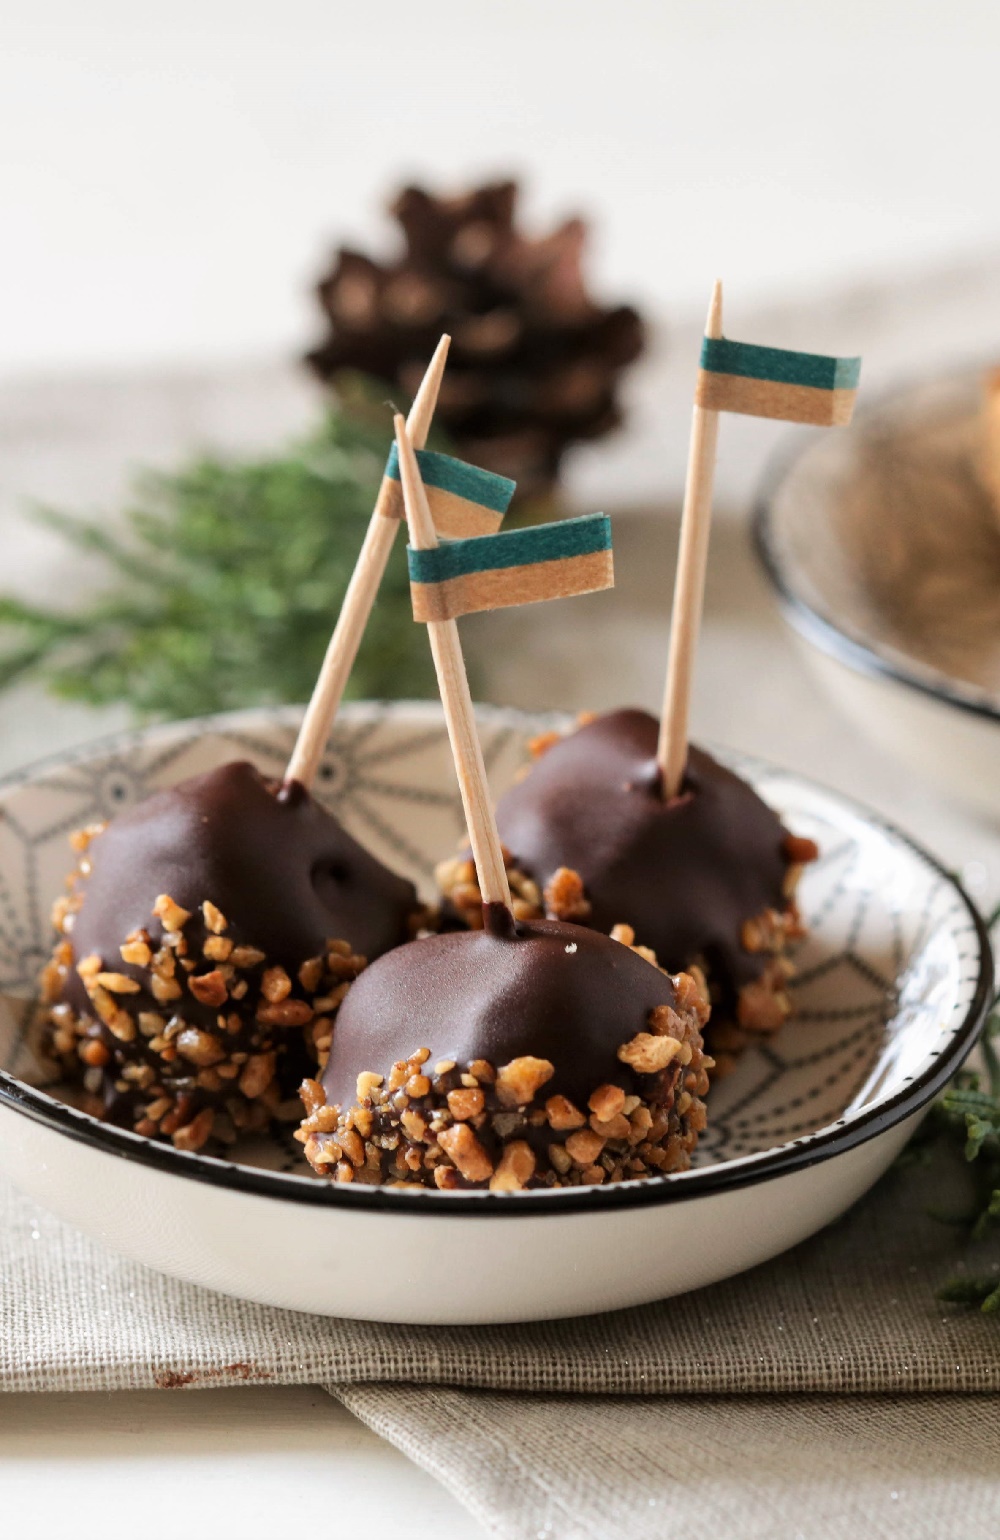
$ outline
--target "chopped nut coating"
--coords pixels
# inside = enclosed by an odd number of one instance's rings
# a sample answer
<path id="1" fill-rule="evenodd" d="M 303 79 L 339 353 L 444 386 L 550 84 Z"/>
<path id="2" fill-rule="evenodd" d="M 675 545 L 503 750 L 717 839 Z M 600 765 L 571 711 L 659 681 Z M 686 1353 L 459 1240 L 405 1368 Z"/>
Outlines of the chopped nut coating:
<path id="1" fill-rule="evenodd" d="M 459 1123 L 441 1133 L 437 1141 L 464 1178 L 470 1181 L 484 1181 L 493 1174 L 493 1164 L 485 1150 L 467 1123 Z"/>
<path id="2" fill-rule="evenodd" d="M 551 1078 L 555 1069 L 550 1061 L 530 1056 L 522 1056 L 499 1068 L 496 1081 L 496 1093 L 501 1105 L 508 1108 L 525 1106 L 531 1101 L 543 1084 Z"/>
<path id="3" fill-rule="evenodd" d="M 179 905 L 167 894 L 160 894 L 153 905 L 153 914 L 161 920 L 165 930 L 172 932 L 179 932 L 190 918 L 190 911 L 186 910 Z"/>
<path id="4" fill-rule="evenodd" d="M 617 1052 L 618 1058 L 640 1074 L 654 1074 L 665 1068 L 673 1059 L 681 1055 L 682 1044 L 676 1039 L 668 1036 L 660 1037 L 641 1031 L 632 1040 L 620 1046 Z"/>

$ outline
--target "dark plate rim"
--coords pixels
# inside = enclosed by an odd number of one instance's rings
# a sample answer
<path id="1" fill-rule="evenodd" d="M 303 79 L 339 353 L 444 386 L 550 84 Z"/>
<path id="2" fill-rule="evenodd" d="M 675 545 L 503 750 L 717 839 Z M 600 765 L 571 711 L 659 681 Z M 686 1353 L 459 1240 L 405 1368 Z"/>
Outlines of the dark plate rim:
<path id="1" fill-rule="evenodd" d="M 912 850 L 956 892 L 979 947 L 976 986 L 963 1020 L 919 1076 L 889 1099 L 824 1131 L 738 1161 L 697 1168 L 686 1173 L 627 1184 L 524 1194 L 444 1193 L 324 1183 L 311 1178 L 256 1170 L 195 1153 L 177 1151 L 129 1131 L 104 1124 L 87 1114 L 55 1101 L 0 1068 L 0 1104 L 63 1136 L 163 1173 L 243 1193 L 324 1208 L 344 1207 L 427 1219 L 465 1213 L 488 1217 L 532 1217 L 555 1213 L 569 1215 L 682 1201 L 729 1191 L 802 1170 L 854 1149 L 918 1112 L 943 1088 L 973 1048 L 981 1030 L 993 992 L 994 965 L 990 939 L 982 917 L 957 878 L 920 843 L 856 800 L 805 776 L 770 765 L 772 773 L 800 782 L 832 797 Z M 247 712 L 201 719 L 206 728 Z M 112 734 L 103 743 L 131 741 L 135 734 Z M 32 772 L 26 771 L 7 781 L 25 782 Z M 49 756 L 49 765 L 63 756 Z"/>

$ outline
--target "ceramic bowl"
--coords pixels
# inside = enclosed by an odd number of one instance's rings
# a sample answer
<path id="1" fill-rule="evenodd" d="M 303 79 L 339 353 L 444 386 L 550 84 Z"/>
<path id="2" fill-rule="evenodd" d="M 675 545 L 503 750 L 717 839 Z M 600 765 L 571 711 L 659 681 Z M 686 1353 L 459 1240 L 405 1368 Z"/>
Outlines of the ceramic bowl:
<path id="1" fill-rule="evenodd" d="M 37 1201 L 117 1250 L 169 1274 L 255 1301 L 321 1313 L 397 1322 L 477 1323 L 564 1316 L 629 1306 L 709 1283 L 764 1261 L 830 1222 L 874 1182 L 901 1149 L 930 1100 L 971 1050 L 983 1017 L 992 967 L 985 932 L 966 896 L 936 861 L 896 830 L 850 801 L 787 772 L 725 754 L 798 833 L 817 839 L 823 855 L 803 881 L 802 900 L 812 934 L 800 951 L 793 1021 L 711 1092 L 710 1124 L 690 1173 L 611 1187 L 505 1195 L 331 1186 L 307 1174 L 289 1134 L 237 1150 L 232 1160 L 185 1153 L 101 1123 L 73 1107 L 67 1088 L 47 1084 L 32 1051 L 26 1003 L 49 942 L 47 912 L 70 864 L 66 835 L 78 825 L 114 815 L 151 790 L 234 757 L 250 757 L 270 774 L 282 770 L 294 735 L 296 712 L 263 711 L 153 729 L 52 759 L 0 785 L 0 985 L 5 1003 L 0 1041 L 0 1160 L 10 1178 Z M 454 847 L 463 825 L 441 715 L 436 705 L 358 705 L 344 710 L 322 769 L 318 792 L 360 838 L 428 889 L 433 862 Z M 524 760 L 526 738 L 555 721 L 484 707 L 479 716 L 488 765 L 498 792 Z"/>
<path id="2" fill-rule="evenodd" d="M 868 737 L 994 821 L 1000 816 L 1000 521 L 977 474 L 983 370 L 975 369 L 894 392 L 861 414 L 850 429 L 796 437 L 791 453 L 781 452 L 766 474 L 753 517 L 756 549 L 788 621 L 805 644 L 802 654 L 824 687 Z"/>

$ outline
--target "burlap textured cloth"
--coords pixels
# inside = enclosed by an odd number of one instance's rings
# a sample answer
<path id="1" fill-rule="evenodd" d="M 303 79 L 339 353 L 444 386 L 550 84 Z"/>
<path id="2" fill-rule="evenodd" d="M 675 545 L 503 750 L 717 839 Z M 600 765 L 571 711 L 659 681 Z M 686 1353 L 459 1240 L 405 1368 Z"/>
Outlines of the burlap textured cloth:
<path id="1" fill-rule="evenodd" d="M 249 1383 L 403 1382 L 498 1390 L 644 1395 L 839 1392 L 991 1391 L 1000 1386 L 1000 1330 L 992 1319 L 940 1306 L 934 1288 L 970 1259 L 956 1230 L 930 1217 L 927 1207 L 956 1202 L 924 1168 L 892 1171 L 869 1197 L 841 1221 L 776 1261 L 714 1287 L 641 1308 L 572 1320 L 489 1327 L 408 1327 L 332 1319 L 255 1305 L 176 1281 L 116 1256 L 0 1185 L 1 1390 L 99 1390 Z M 970 1258 L 981 1272 L 991 1259 Z M 642 1211 L 636 1210 L 637 1237 L 641 1235 Z"/>
<path id="2" fill-rule="evenodd" d="M 438 1479 L 494 1534 L 506 1540 L 798 1540 L 960 1540 L 997 1535 L 1000 1518 L 1000 1439 L 995 1398 L 985 1396 L 611 1397 L 532 1395 L 440 1389 L 431 1397 L 408 1386 L 349 1386 L 333 1391 L 352 1411 Z"/>
<path id="3" fill-rule="evenodd" d="M 988 1317 L 944 1309 L 933 1298 L 936 1286 L 959 1267 L 995 1265 L 996 1252 L 970 1257 L 957 1230 L 930 1217 L 927 1207 L 956 1202 L 945 1169 L 933 1181 L 921 1167 L 895 1170 L 849 1216 L 783 1258 L 711 1289 L 643 1308 L 577 1320 L 491 1328 L 416 1328 L 332 1320 L 243 1303 L 162 1277 L 110 1253 L 0 1186 L 0 1389 L 17 1391 L 195 1387 L 243 1383 L 319 1383 L 443 1482 L 495 1533 L 516 1540 L 687 1535 L 707 1525 L 742 1540 L 885 1535 L 962 1540 L 988 1517 L 1000 1520 L 1000 1404 L 986 1396 L 1000 1384 L 1000 1328 Z"/>

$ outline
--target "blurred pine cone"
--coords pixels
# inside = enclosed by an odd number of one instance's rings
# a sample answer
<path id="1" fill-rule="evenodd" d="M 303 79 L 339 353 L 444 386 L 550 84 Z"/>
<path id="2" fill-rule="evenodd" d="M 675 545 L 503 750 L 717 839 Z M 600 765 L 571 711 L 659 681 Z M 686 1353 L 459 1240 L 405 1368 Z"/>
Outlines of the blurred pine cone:
<path id="1" fill-rule="evenodd" d="M 307 359 L 320 378 L 334 383 L 342 371 L 360 371 L 412 396 L 442 331 L 450 332 L 453 340 L 436 419 L 463 458 L 517 479 L 520 499 L 551 492 L 565 449 L 576 440 L 598 438 L 621 423 L 616 396 L 619 375 L 643 349 L 643 323 L 632 307 L 603 308 L 589 297 L 580 267 L 587 227 L 575 218 L 541 239 L 530 239 L 514 227 L 517 183 L 503 182 L 445 199 L 413 186 L 402 191 L 390 209 L 405 234 L 405 251 L 399 260 L 382 265 L 361 252 L 340 248 L 331 270 L 317 287 L 330 326 L 326 337 Z"/>

